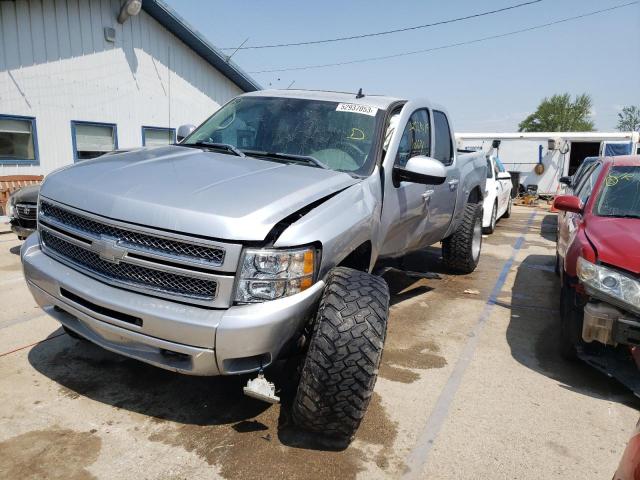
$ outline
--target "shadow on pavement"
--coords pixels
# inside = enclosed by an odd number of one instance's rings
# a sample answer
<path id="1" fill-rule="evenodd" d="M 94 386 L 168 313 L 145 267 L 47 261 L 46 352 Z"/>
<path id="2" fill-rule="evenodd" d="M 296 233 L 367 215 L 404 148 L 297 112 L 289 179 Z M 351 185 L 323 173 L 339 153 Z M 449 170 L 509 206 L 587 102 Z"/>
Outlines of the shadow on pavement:
<path id="1" fill-rule="evenodd" d="M 511 309 L 511 318 L 506 334 L 513 358 L 525 366 L 559 382 L 565 388 L 586 395 L 620 402 L 640 410 L 640 401 L 628 390 L 616 381 L 607 377 L 581 361 L 569 362 L 561 358 L 559 352 L 559 279 L 553 272 L 555 260 L 554 255 L 529 255 L 519 266 L 510 299 L 499 298 L 497 304 Z"/>
<path id="2" fill-rule="evenodd" d="M 245 396 L 242 389 L 251 375 L 208 377 L 187 376 L 168 371 L 112 353 L 86 341 L 73 339 L 58 329 L 46 340 L 59 336 L 55 341 L 44 341 L 33 347 L 28 356 L 29 362 L 36 370 L 60 385 L 60 395 L 74 399 L 81 396 L 113 407 L 148 416 L 160 425 L 165 421 L 174 422 L 190 429 L 202 427 L 199 432 L 211 432 L 210 427 L 220 428 L 218 435 L 225 435 L 231 429 L 240 435 L 272 429 L 277 431 L 278 440 L 284 445 L 313 450 L 340 451 L 346 449 L 347 445 L 300 431 L 293 424 L 289 412 L 297 387 L 297 373 L 301 357 L 279 362 L 268 368 L 264 374 L 280 388 L 281 409 Z"/>
<path id="3" fill-rule="evenodd" d="M 30 351 L 28 358 L 34 368 L 60 385 L 62 394 L 71 398 L 83 396 L 102 403 L 159 419 L 194 425 L 213 425 L 234 423 L 253 418 L 269 406 L 267 404 L 250 399 L 242 394 L 242 385 L 247 377 L 192 377 L 171 372 L 114 354 L 86 341 L 79 341 L 65 335 L 53 342 L 41 342 Z"/>
<path id="4" fill-rule="evenodd" d="M 18 246 L 11 247 L 9 250 L 9 252 L 15 255 L 18 255 L 19 257 L 20 253 L 21 245 L 16 245 Z"/>
<path id="5" fill-rule="evenodd" d="M 548 214 L 543 217 L 541 224 L 540 231 L 541 236 L 547 240 L 555 242 L 557 238 L 557 214 Z"/>

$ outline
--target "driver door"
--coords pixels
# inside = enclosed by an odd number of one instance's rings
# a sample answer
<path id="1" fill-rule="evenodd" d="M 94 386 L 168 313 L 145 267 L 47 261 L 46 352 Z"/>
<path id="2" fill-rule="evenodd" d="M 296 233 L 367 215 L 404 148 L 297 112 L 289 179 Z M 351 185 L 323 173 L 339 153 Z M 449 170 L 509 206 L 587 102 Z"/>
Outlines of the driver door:
<path id="1" fill-rule="evenodd" d="M 387 228 L 380 256 L 393 256 L 402 254 L 419 243 L 428 221 L 428 199 L 433 189 L 423 184 L 408 182 L 399 182 L 395 186 L 390 174 L 395 166 L 404 167 L 410 158 L 420 155 L 429 156 L 431 141 L 431 129 L 428 109 L 423 108 L 414 110 L 408 114 L 407 104 L 403 111 L 392 114 L 388 124 L 383 147 L 386 153 L 384 168 L 386 172 L 384 201 L 382 215 L 382 225 Z"/>

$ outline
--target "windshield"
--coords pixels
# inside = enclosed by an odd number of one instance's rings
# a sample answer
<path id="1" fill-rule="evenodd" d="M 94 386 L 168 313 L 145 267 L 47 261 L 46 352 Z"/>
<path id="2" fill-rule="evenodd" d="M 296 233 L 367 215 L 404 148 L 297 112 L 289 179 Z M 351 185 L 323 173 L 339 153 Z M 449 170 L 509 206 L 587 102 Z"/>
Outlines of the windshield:
<path id="1" fill-rule="evenodd" d="M 614 166 L 610 170 L 605 180 L 603 188 L 595 206 L 594 213 L 599 216 L 627 217 L 640 218 L 640 167 L 634 166 Z"/>
<path id="2" fill-rule="evenodd" d="M 335 102 L 292 98 L 249 97 L 236 98 L 218 111 L 181 143 L 181 145 L 194 145 L 208 143 L 223 144 L 234 147 L 248 156 L 256 156 L 277 161 L 294 161 L 296 157 L 310 157 L 317 162 L 314 166 L 322 165 L 332 169 L 367 176 L 372 170 L 374 160 L 376 126 L 383 113 L 376 108 Z M 304 165 L 314 165 L 311 160 Z M 268 154 L 278 154 L 270 158 Z"/>

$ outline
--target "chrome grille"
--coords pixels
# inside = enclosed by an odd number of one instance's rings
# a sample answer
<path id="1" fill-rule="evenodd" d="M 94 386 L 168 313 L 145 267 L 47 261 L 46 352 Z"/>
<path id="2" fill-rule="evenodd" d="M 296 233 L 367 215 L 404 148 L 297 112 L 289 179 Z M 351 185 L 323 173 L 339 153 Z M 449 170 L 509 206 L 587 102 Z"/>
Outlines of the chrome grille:
<path id="1" fill-rule="evenodd" d="M 29 220 L 35 220 L 36 218 L 37 208 L 36 204 L 27 204 L 21 203 L 23 204 L 16 204 L 15 209 L 18 217 L 22 219 Z"/>
<path id="2" fill-rule="evenodd" d="M 130 230 L 99 222 L 67 210 L 45 201 L 41 201 L 40 208 L 44 219 L 49 218 L 65 225 L 97 237 L 104 235 L 111 237 L 124 246 L 131 246 L 140 250 L 177 257 L 214 266 L 222 265 L 225 255 L 225 249 L 200 245 L 164 238 Z"/>
<path id="3" fill-rule="evenodd" d="M 87 249 L 76 245 L 50 233 L 46 230 L 41 230 L 41 238 L 45 247 L 74 264 L 90 271 L 109 280 L 116 280 L 131 285 L 166 293 L 191 297 L 203 300 L 212 300 L 216 297 L 217 289 L 217 282 L 213 280 L 208 280 L 171 273 L 124 262 L 116 263 L 103 260 L 99 255 Z"/>

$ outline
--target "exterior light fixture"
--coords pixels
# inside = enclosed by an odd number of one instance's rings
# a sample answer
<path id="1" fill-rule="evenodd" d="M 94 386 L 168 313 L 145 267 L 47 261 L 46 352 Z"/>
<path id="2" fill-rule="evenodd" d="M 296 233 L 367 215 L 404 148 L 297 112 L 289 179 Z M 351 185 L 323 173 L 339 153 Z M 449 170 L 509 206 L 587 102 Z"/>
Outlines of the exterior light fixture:
<path id="1" fill-rule="evenodd" d="M 120 24 L 123 24 L 129 17 L 133 16 L 138 15 L 141 9 L 142 4 L 142 0 L 126 0 L 121 8 L 117 19 Z"/>

